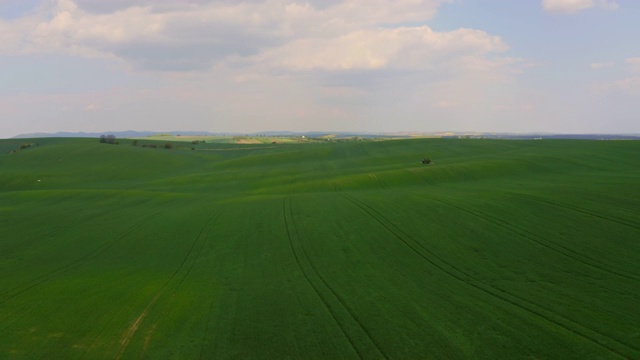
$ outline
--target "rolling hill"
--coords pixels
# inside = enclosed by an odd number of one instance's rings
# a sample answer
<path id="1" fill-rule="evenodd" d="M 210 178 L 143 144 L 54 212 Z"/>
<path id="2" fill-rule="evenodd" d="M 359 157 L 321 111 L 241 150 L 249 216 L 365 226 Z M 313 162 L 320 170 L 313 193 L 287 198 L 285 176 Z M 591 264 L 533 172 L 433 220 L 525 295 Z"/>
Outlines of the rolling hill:
<path id="1" fill-rule="evenodd" d="M 164 141 L 140 140 L 137 147 L 124 140 L 118 145 L 102 144 L 91 138 L 0 139 L 0 358 L 86 358 L 90 359 L 173 358 L 318 358 L 413 359 L 436 358 L 640 358 L 640 141 L 427 139 L 296 144 L 247 144 L 201 143 L 188 148 L 163 149 Z M 421 158 L 433 159 L 433 165 L 421 165 Z"/>

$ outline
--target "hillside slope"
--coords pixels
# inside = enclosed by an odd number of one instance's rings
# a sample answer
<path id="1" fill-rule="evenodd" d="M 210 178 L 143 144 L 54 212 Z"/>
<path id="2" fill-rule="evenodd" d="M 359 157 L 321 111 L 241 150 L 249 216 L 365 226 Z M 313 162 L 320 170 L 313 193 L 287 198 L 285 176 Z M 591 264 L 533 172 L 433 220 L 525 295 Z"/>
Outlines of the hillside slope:
<path id="1" fill-rule="evenodd" d="M 304 144 L 199 144 L 193 148 L 150 148 L 151 140 L 117 145 L 100 144 L 94 139 L 0 140 L 0 358 L 244 358 L 379 358 L 402 359 L 447 358 L 640 358 L 640 146 L 640 142 L 551 140 L 529 141 L 437 139 Z M 11 154 L 6 153 L 30 142 L 38 144 Z M 422 165 L 419 160 L 429 157 L 433 165 Z"/>

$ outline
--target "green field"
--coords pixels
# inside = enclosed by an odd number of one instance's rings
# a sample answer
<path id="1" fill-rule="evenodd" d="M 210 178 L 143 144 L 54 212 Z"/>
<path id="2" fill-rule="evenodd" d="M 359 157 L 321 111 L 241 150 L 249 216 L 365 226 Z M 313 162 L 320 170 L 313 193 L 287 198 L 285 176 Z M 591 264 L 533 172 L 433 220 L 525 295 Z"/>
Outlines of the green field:
<path id="1" fill-rule="evenodd" d="M 530 141 L 435 139 L 292 144 L 230 144 L 206 142 L 190 148 L 154 149 L 122 139 L 119 145 L 100 144 L 96 139 L 0 140 L 0 359 L 253 359 L 451 359 L 484 358 L 569 359 L 640 358 L 640 142 L 548 140 Z M 422 157 L 432 158 L 434 165 L 420 165 Z M 28 142 L 36 145 L 8 154 Z"/>

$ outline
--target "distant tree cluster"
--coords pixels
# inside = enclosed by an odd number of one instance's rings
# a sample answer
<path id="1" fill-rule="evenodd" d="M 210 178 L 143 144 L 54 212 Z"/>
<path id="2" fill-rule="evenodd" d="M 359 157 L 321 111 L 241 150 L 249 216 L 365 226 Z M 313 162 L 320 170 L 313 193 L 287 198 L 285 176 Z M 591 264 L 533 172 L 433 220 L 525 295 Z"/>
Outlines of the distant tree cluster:
<path id="1" fill-rule="evenodd" d="M 14 154 L 21 150 L 24 150 L 29 148 L 33 146 L 37 146 L 39 144 L 35 143 L 24 143 L 26 144 L 22 144 L 19 148 L 12 150 L 7 153 L 12 154 Z"/>
<path id="2" fill-rule="evenodd" d="M 111 135 L 101 135 L 100 138 L 100 143 L 114 144 L 118 144 L 116 140 L 116 137 L 117 136 L 109 134 Z"/>
<path id="3" fill-rule="evenodd" d="M 154 144 L 143 144 L 140 146 L 147 148 L 158 148 L 158 145 Z M 169 143 L 166 143 L 160 147 L 166 149 L 171 149 L 173 148 L 173 144 Z"/>

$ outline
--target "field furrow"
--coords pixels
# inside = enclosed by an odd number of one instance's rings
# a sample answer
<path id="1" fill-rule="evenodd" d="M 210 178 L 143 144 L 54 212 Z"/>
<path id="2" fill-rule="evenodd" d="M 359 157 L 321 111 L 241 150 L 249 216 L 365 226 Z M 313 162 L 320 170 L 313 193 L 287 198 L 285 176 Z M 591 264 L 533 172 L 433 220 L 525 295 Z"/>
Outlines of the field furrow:
<path id="1" fill-rule="evenodd" d="M 530 300 L 523 298 L 503 289 L 491 285 L 483 281 L 479 280 L 428 250 L 417 241 L 386 219 L 377 211 L 354 197 L 342 194 L 346 198 L 368 214 L 396 237 L 427 261 L 453 278 L 494 297 L 504 302 L 527 312 L 571 333 L 576 335 L 621 357 L 626 357 L 629 353 L 636 354 L 640 353 L 640 347 L 610 337 L 593 329 L 551 311 Z M 437 263 L 430 258 L 437 258 Z M 409 242 L 419 246 L 413 247 Z M 443 201 L 433 199 L 439 201 L 451 205 Z M 477 214 L 470 212 L 477 217 Z"/>
<path id="2" fill-rule="evenodd" d="M 498 218 L 486 213 L 482 213 L 462 206 L 453 204 L 451 201 L 446 201 L 432 196 L 422 195 L 432 200 L 442 203 L 479 218 L 490 223 L 508 230 L 532 242 L 562 255 L 573 260 L 607 273 L 633 280 L 640 281 L 640 276 L 633 274 L 625 273 L 609 267 L 605 264 L 592 257 L 588 257 L 576 251 L 569 248 L 540 237 L 534 233 L 525 229 L 505 222 Z"/>
<path id="3" fill-rule="evenodd" d="M 284 200 L 283 207 L 285 225 L 292 252 L 301 271 L 304 275 L 310 285 L 324 304 L 326 308 L 342 331 L 354 350 L 360 359 L 371 358 L 387 357 L 367 330 L 336 292 L 324 278 L 308 257 L 296 226 L 294 220 L 291 202 L 291 198 Z M 353 323 L 349 326 L 345 326 L 344 322 Z M 354 328 L 360 330 L 354 333 Z M 362 339 L 366 336 L 366 340 Z"/>
<path id="4" fill-rule="evenodd" d="M 141 324 L 147 317 L 149 313 L 163 295 L 168 298 L 164 309 L 157 314 L 147 333 L 139 357 L 143 356 L 152 335 L 158 323 L 164 314 L 172 305 L 174 298 L 180 287 L 188 276 L 197 262 L 211 230 L 211 225 L 215 217 L 213 212 L 195 237 L 188 250 L 175 270 L 166 282 L 156 293 L 139 315 L 127 330 L 120 342 L 121 345 L 114 359 L 120 359 L 127 349 L 131 340 L 138 331 Z"/>
<path id="5" fill-rule="evenodd" d="M 575 205 L 576 204 L 572 205 L 549 200 L 544 198 L 540 196 L 533 196 L 526 194 L 520 193 L 516 193 L 520 196 L 536 201 L 561 208 L 570 210 L 591 216 L 592 217 L 608 221 L 616 224 L 625 226 L 631 228 L 635 230 L 640 230 L 640 222 L 637 222 L 626 219 L 617 218 L 600 213 L 595 212 L 589 209 Z"/>
<path id="6" fill-rule="evenodd" d="M 456 139 L 416 139 L 392 141 L 354 140 L 251 144 L 191 143 L 171 149 L 101 144 L 93 139 L 42 139 L 37 149 L 21 152 L 20 156 L 0 156 L 0 216 L 0 359 L 398 359 L 596 359 L 640 358 L 640 195 L 639 142 L 575 141 L 511 141 Z M 140 139 L 140 144 L 163 146 L 164 140 Z M 429 166 L 420 163 L 421 157 L 434 160 Z"/>
<path id="7" fill-rule="evenodd" d="M 92 250 L 84 254 L 78 258 L 62 266 L 49 271 L 48 273 L 43 274 L 1 294 L 0 305 L 36 287 L 49 281 L 57 276 L 78 266 L 82 263 L 87 261 L 100 255 L 124 239 L 129 233 L 139 228 L 156 214 L 152 214 L 144 218 L 138 222 L 128 227 L 117 236 L 110 240 L 101 244 Z"/>

